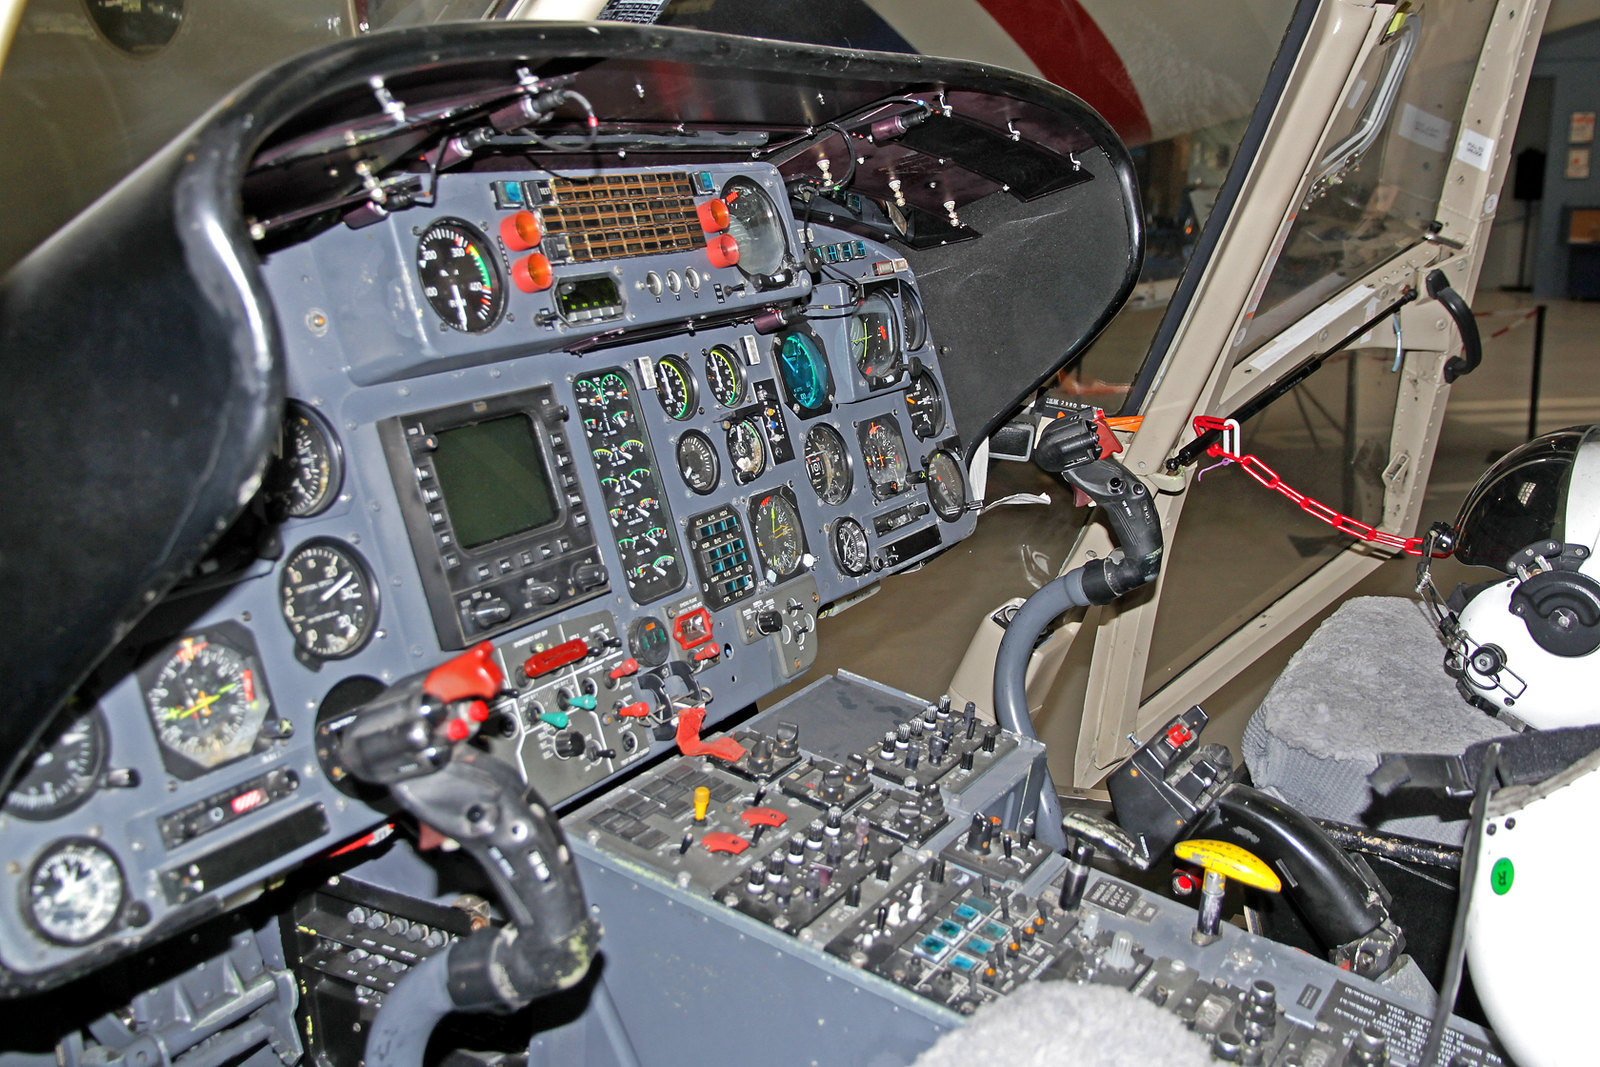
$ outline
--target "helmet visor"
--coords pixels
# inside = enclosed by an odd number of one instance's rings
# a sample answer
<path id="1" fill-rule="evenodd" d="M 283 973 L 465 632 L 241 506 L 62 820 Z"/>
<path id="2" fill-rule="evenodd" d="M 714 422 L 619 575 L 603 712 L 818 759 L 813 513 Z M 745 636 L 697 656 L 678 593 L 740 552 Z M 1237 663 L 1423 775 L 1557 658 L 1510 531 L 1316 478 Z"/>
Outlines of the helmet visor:
<path id="1" fill-rule="evenodd" d="M 1576 454 L 1589 426 L 1564 429 L 1543 435 L 1507 453 L 1487 470 L 1468 494 L 1457 520 L 1455 558 L 1466 564 L 1504 569 L 1511 555 L 1534 542 L 1549 539 L 1563 542 L 1566 495 Z"/>

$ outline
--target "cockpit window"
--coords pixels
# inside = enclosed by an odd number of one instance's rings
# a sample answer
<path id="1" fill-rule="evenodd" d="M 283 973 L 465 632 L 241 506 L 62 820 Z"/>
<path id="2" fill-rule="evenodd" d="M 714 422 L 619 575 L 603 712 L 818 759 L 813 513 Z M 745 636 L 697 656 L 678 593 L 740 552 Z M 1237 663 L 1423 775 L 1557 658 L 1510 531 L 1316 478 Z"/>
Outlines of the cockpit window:
<path id="1" fill-rule="evenodd" d="M 1387 39 L 1369 58 L 1346 97 L 1343 127 L 1314 171 L 1314 181 L 1283 240 L 1279 257 L 1237 347 L 1234 362 L 1242 361 L 1285 328 L 1383 262 L 1423 239 L 1437 216 L 1438 202 L 1453 155 L 1469 147 L 1457 126 L 1494 8 L 1487 3 L 1419 7 L 1401 26 L 1391 25 Z M 1381 118 L 1382 127 L 1364 132 L 1363 119 Z M 1392 99 L 1384 95 L 1394 75 L 1401 75 Z"/>

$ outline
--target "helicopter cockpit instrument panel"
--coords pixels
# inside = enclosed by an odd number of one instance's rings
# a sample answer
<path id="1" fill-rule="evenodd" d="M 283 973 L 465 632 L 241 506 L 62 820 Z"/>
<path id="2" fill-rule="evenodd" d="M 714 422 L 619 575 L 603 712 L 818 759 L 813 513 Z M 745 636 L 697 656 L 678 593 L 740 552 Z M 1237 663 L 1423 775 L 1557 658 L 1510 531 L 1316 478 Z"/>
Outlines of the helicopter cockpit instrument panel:
<path id="1" fill-rule="evenodd" d="M 488 708 L 480 738 L 554 805 L 578 801 L 675 745 L 682 712 L 702 709 L 707 730 L 806 671 L 818 653 L 818 613 L 966 538 L 978 519 L 967 463 L 989 425 L 1100 327 L 1138 274 L 1138 218 L 1125 151 L 1095 114 L 1061 91 L 976 68 L 877 58 L 853 71 L 827 71 L 807 49 L 753 41 L 731 66 L 722 39 L 682 31 L 466 26 L 341 45 L 260 81 L 189 135 L 214 150 L 174 155 L 108 200 L 93 254 L 138 246 L 150 268 L 128 284 L 162 296 L 166 343 L 191 361 L 162 364 L 150 335 L 111 314 L 69 330 L 32 282 L 80 251 L 63 236 L 8 279 L 7 340 L 72 351 L 58 368 L 125 381 L 131 398 L 173 380 L 169 404 L 213 416 L 161 430 L 113 395 L 36 394 L 64 415 L 40 424 L 22 474 L 45 506 L 75 486 L 54 530 L 31 530 L 46 555 L 68 542 L 126 563 L 91 591 L 13 584 L 19 602 L 83 620 L 70 634 L 9 651 L 21 669 L 9 738 L 34 746 L 4 804 L 14 863 L 0 910 L 0 964 L 10 991 L 47 989 L 229 909 L 314 858 L 387 831 L 393 811 L 346 779 L 332 756 L 352 711 L 391 684 L 487 640 L 508 685 Z M 1049 352 L 1018 351 L 999 322 L 972 322 L 992 260 L 982 232 L 1024 206 L 1060 256 L 1079 262 L 1074 301 L 1032 297 L 1065 340 Z M 114 482 L 121 521 L 80 508 L 106 471 L 65 423 L 93 424 L 95 402 L 133 440 L 155 440 L 162 459 Z M 70 693 L 74 706 L 34 744 L 33 719 Z"/>

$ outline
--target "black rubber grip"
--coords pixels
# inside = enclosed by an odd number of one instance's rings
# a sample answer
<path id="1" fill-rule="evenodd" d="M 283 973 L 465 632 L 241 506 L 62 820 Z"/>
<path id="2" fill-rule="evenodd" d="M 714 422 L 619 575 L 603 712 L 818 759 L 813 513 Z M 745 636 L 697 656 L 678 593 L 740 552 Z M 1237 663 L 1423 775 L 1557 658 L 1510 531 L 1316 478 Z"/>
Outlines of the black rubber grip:
<path id="1" fill-rule="evenodd" d="M 1443 271 L 1436 269 L 1426 276 L 1425 286 L 1429 296 L 1437 300 L 1451 317 L 1463 340 L 1463 354 L 1447 361 L 1443 372 L 1446 383 L 1451 383 L 1476 369 L 1482 361 L 1481 339 L 1474 316 L 1465 301 L 1450 285 Z"/>

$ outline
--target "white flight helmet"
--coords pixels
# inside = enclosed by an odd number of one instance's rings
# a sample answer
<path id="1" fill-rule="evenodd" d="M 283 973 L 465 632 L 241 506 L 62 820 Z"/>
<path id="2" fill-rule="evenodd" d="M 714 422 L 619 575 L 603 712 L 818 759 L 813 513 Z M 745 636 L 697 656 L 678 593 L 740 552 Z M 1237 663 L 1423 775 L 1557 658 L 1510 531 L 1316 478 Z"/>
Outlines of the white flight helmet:
<path id="1" fill-rule="evenodd" d="M 1600 543 L 1600 426 L 1568 428 L 1538 437 L 1501 458 L 1478 481 L 1464 503 L 1455 528 L 1455 558 L 1466 564 L 1493 567 L 1511 576 L 1477 588 L 1459 611 L 1454 635 L 1446 622 L 1446 639 L 1454 638 L 1444 664 L 1470 702 L 1537 729 L 1600 723 L 1600 563 L 1594 551 Z"/>

